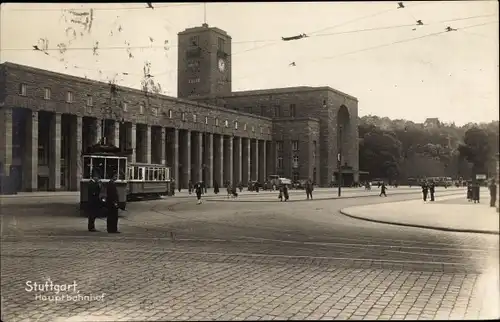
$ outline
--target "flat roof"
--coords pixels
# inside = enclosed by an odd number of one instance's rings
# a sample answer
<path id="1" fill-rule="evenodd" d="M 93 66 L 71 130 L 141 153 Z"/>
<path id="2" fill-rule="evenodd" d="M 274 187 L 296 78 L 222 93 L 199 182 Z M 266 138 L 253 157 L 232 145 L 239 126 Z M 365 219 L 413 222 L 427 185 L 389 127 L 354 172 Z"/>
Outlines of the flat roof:
<path id="1" fill-rule="evenodd" d="M 351 99 L 355 101 L 359 100 L 353 96 L 327 86 L 314 87 L 310 86 L 299 86 L 295 87 L 288 87 L 280 88 L 264 89 L 241 91 L 235 91 L 227 95 L 221 95 L 216 97 L 223 98 L 251 96 L 281 94 L 299 92 L 328 91 L 333 92 L 340 95 Z"/>

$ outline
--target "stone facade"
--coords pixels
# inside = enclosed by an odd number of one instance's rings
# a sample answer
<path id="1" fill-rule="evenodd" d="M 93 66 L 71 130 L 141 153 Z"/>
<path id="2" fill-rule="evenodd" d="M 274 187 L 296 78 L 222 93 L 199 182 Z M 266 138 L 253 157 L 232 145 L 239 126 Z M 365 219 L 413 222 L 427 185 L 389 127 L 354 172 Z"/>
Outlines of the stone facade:
<path id="1" fill-rule="evenodd" d="M 319 125 L 318 149 L 315 155 L 320 164 L 316 167 L 317 183 L 326 187 L 331 181 L 333 174 L 337 171 L 338 137 L 338 127 L 340 123 L 338 118 L 340 107 L 345 107 L 348 113 L 349 120 L 343 124 L 342 139 L 343 143 L 342 160 L 342 165 L 346 164 L 353 169 L 354 182 L 359 179 L 359 155 L 358 132 L 358 102 L 356 98 L 328 87 L 292 87 L 276 89 L 235 92 L 225 96 L 220 95 L 214 98 L 208 96 L 195 98 L 194 99 L 201 102 L 222 106 L 236 111 L 249 113 L 273 119 L 273 128 L 280 128 L 273 131 L 272 141 L 281 140 L 282 133 L 295 133 L 299 131 L 305 135 L 300 136 L 301 145 L 313 143 L 306 143 L 308 137 L 314 137 L 312 130 L 309 126 L 302 128 L 301 122 L 292 122 L 292 120 L 298 121 L 304 118 L 310 118 L 317 121 Z M 285 142 L 285 151 L 291 150 L 292 139 L 288 138 Z M 278 171 L 291 177 L 292 169 L 285 168 Z M 282 118 L 289 118 L 290 122 L 282 122 Z M 304 180 L 304 174 L 301 170 L 300 178 Z M 312 157 L 311 153 L 308 157 L 302 156 L 307 160 Z M 291 160 L 286 159 L 285 164 L 289 164 Z"/>
<path id="2" fill-rule="evenodd" d="M 225 31 L 205 25 L 179 32 L 178 96 L 184 98 L 175 98 L 6 62 L 0 65 L 0 119 L 1 123 L 0 160 L 4 175 L 9 176 L 11 171 L 18 172 L 20 189 L 30 191 L 39 189 L 58 190 L 78 190 L 82 171 L 81 152 L 104 136 L 108 142 L 135 151 L 128 161 L 169 165 L 178 186 L 187 187 L 189 181 L 204 180 L 210 187 L 215 182 L 246 183 L 251 180 L 266 181 L 269 175 L 277 174 L 292 179 L 313 179 L 318 185 L 329 185 L 337 168 L 337 154 L 339 150 L 339 128 L 342 127 L 342 162 L 353 170 L 354 180 L 358 179 L 358 103 L 356 98 L 328 87 L 301 87 L 235 92 L 231 92 L 231 38 Z M 342 121 L 340 115 L 347 115 Z"/>

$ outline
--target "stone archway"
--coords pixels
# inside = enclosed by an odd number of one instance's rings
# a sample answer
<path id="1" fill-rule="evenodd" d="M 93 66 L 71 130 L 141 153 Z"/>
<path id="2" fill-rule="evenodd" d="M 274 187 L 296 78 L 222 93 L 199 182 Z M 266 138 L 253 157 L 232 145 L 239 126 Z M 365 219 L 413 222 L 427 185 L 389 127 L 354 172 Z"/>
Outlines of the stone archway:
<path id="1" fill-rule="evenodd" d="M 337 138 L 337 164 L 335 172 L 335 181 L 338 183 L 339 178 L 338 173 L 339 167 L 342 167 L 342 184 L 345 186 L 349 186 L 353 183 L 354 177 L 352 161 L 349 156 L 350 146 L 351 142 L 350 138 L 352 122 L 351 121 L 351 116 L 348 109 L 345 105 L 341 105 L 337 113 L 337 132 L 336 130 Z"/>

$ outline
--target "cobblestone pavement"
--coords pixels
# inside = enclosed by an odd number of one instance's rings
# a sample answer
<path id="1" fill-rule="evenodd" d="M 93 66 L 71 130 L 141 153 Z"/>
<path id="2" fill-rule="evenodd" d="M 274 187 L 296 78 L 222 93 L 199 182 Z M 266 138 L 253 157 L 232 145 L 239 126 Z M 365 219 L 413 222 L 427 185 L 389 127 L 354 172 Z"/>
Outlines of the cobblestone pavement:
<path id="1" fill-rule="evenodd" d="M 397 319 L 473 319 L 498 317 L 498 236 L 430 231 L 358 221 L 338 214 L 338 209 L 354 205 L 385 202 L 386 198 L 365 198 L 295 203 L 243 203 L 211 202 L 196 206 L 191 200 L 164 200 L 130 204 L 130 210 L 120 222 L 121 235 L 85 232 L 85 219 L 67 214 L 72 205 L 13 207 L 2 213 L 2 254 L 1 259 L 2 321 L 202 320 Z M 76 282 L 80 297 L 56 302 L 39 295 L 53 296 L 55 292 L 27 291 L 26 281 L 42 283 L 49 280 L 58 285 Z M 392 196 L 394 201 L 417 197 L 405 196 Z M 59 294 L 75 296 L 71 291 Z M 103 221 L 98 221 L 98 228 L 103 227 Z"/>

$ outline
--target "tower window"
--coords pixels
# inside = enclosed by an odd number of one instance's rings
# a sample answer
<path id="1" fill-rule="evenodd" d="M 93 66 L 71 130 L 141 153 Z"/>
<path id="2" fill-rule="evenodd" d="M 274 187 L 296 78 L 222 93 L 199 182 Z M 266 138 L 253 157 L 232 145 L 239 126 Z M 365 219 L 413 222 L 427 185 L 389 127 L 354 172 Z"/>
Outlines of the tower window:
<path id="1" fill-rule="evenodd" d="M 27 84 L 22 83 L 21 85 L 20 83 L 19 90 L 19 95 L 24 96 L 28 95 L 27 94 Z"/>
<path id="2" fill-rule="evenodd" d="M 193 46 L 198 46 L 199 44 L 199 36 L 191 36 L 190 39 L 190 45 Z"/>
<path id="3" fill-rule="evenodd" d="M 170 118 L 171 120 L 172 116 L 172 110 L 168 110 L 168 118 Z"/>
<path id="4" fill-rule="evenodd" d="M 225 46 L 225 41 L 224 39 L 219 37 L 218 40 L 218 47 L 217 47 L 219 51 L 224 52 Z"/>
<path id="5" fill-rule="evenodd" d="M 290 107 L 290 115 L 291 117 L 295 117 L 296 115 L 296 106 L 295 104 L 291 104 Z"/>
<path id="6" fill-rule="evenodd" d="M 44 91 L 44 99 L 46 100 L 50 100 L 51 96 L 51 89 L 49 88 L 45 88 Z"/>
<path id="7" fill-rule="evenodd" d="M 197 115 L 195 114 L 193 114 L 193 122 L 196 123 L 197 121 Z"/>
<path id="8" fill-rule="evenodd" d="M 238 121 L 235 121 L 234 126 L 235 124 L 235 129 L 238 129 Z"/>
<path id="9" fill-rule="evenodd" d="M 280 106 L 275 106 L 274 109 L 274 117 L 279 117 L 280 115 Z"/>

